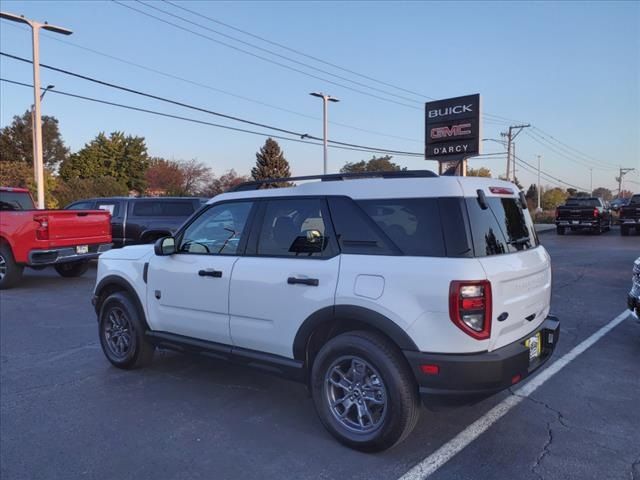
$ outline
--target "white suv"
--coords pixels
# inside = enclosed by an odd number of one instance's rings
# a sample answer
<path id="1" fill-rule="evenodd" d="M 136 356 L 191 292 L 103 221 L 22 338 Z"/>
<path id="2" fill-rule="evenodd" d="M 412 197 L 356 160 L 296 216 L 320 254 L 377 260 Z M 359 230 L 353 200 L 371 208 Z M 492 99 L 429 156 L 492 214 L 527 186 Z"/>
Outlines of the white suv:
<path id="1" fill-rule="evenodd" d="M 104 253 L 100 258 L 94 299 L 102 348 L 109 361 L 119 368 L 135 368 L 150 361 L 156 346 L 239 362 L 303 382 L 309 386 L 320 420 L 338 440 L 356 449 L 372 451 L 391 447 L 406 437 L 418 421 L 420 401 L 437 402 L 484 397 L 512 386 L 541 366 L 551 355 L 559 338 L 559 321 L 550 315 L 551 273 L 548 253 L 539 244 L 524 198 L 511 183 L 492 179 L 440 177 L 428 171 L 384 173 L 375 178 L 353 178 L 346 174 L 292 179 L 321 178 L 295 187 L 263 189 L 270 182 L 253 182 L 213 198 L 175 234 L 152 245 L 133 246 Z"/>

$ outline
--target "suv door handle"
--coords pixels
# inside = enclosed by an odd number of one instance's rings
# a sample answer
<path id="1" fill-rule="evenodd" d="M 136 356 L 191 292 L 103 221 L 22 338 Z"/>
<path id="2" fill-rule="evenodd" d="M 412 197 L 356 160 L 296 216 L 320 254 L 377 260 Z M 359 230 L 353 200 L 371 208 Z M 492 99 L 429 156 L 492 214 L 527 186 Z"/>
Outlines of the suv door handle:
<path id="1" fill-rule="evenodd" d="M 218 271 L 213 269 L 208 269 L 204 270 L 199 270 L 198 275 L 202 277 L 207 277 L 221 278 L 222 276 L 222 271 Z"/>
<path id="2" fill-rule="evenodd" d="M 317 286 L 319 285 L 319 281 L 318 279 L 310 278 L 302 278 L 290 277 L 286 280 L 288 284 L 301 284 L 311 286 Z"/>

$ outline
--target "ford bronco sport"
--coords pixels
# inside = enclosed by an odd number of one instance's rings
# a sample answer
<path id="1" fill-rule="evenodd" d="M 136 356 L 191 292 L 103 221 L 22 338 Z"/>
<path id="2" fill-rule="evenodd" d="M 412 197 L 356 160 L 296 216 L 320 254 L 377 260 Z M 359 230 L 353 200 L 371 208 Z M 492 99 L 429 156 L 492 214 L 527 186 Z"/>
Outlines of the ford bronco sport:
<path id="1" fill-rule="evenodd" d="M 107 252 L 100 257 L 94 299 L 100 342 L 107 359 L 118 368 L 130 369 L 149 363 L 156 348 L 174 349 L 239 362 L 303 382 L 309 387 L 319 417 L 330 433 L 347 446 L 366 451 L 384 450 L 402 441 L 417 424 L 421 398 L 427 402 L 482 398 L 508 388 L 534 372 L 549 359 L 559 339 L 559 321 L 550 315 L 551 277 L 549 255 L 539 243 L 523 196 L 512 183 L 491 179 L 437 176 L 431 172 L 415 171 L 371 175 L 331 175 L 285 179 L 289 181 L 321 179 L 294 187 L 261 189 L 265 182 L 246 183 L 209 201 L 172 237 L 159 239 L 154 246 L 133 246 Z"/>

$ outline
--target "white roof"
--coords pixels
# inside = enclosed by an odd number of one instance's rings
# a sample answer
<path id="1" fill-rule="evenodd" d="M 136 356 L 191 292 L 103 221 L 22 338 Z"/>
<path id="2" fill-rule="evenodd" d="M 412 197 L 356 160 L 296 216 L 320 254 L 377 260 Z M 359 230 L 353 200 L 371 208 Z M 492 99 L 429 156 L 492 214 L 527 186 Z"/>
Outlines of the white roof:
<path id="1" fill-rule="evenodd" d="M 438 177 L 376 178 L 366 178 L 343 180 L 321 181 L 310 181 L 293 187 L 253 190 L 223 193 L 211 199 L 208 203 L 241 198 L 259 198 L 293 196 L 306 196 L 327 195 L 346 196 L 356 199 L 402 198 L 437 197 L 448 197 L 455 196 L 476 197 L 478 189 L 482 189 L 487 196 L 494 196 L 488 187 L 504 187 L 512 190 L 514 196 L 518 194 L 519 190 L 513 183 L 497 179 L 477 177 L 437 176 Z"/>

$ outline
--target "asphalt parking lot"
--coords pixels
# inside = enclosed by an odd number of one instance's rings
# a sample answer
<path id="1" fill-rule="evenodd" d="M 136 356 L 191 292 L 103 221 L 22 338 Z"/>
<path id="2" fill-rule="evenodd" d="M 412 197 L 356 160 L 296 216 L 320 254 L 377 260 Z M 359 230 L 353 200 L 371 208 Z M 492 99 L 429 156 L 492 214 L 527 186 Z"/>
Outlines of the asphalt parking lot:
<path id="1" fill-rule="evenodd" d="M 398 479 L 514 392 L 507 392 L 472 406 L 423 412 L 419 425 L 406 442 L 382 454 L 362 454 L 341 446 L 322 428 L 304 387 L 238 366 L 162 351 L 148 369 L 126 372 L 111 367 L 99 348 L 95 318 L 90 300 L 96 269 L 77 279 L 63 279 L 51 270 L 27 271 L 21 287 L 0 293 L 0 476 L 4 479 L 268 479 Z M 640 479 L 640 325 L 627 318 L 501 418 L 432 475 L 433 479 Z M 624 311 L 633 260 L 640 255 L 640 236 L 622 237 L 616 229 L 601 236 L 574 234 L 561 237 L 549 232 L 540 236 L 553 259 L 553 312 L 561 318 L 563 331 L 554 362 Z"/>

